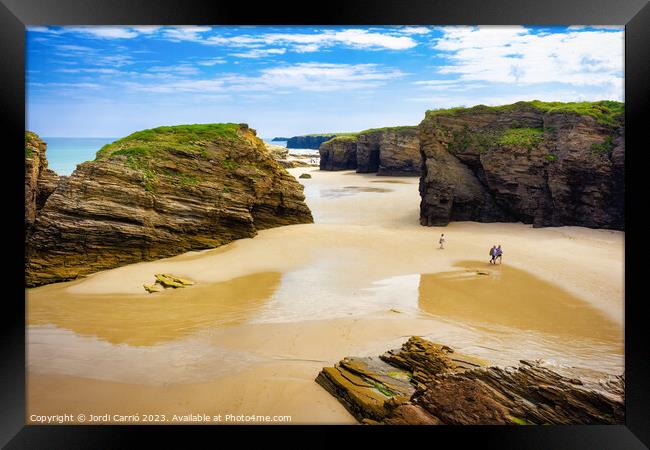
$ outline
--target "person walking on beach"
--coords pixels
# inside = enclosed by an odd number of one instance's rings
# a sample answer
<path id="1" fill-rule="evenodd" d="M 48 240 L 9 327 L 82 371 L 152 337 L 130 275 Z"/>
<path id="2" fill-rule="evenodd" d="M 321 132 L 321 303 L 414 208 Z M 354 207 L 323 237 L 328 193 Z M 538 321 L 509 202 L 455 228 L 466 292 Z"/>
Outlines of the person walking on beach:
<path id="1" fill-rule="evenodd" d="M 440 249 L 444 249 L 445 238 L 444 237 L 444 233 L 442 233 L 440 238 L 439 241 Z"/>
<path id="2" fill-rule="evenodd" d="M 499 246 L 495 249 L 496 256 L 495 254 L 495 265 L 496 263 L 496 259 L 498 259 L 500 265 L 502 262 L 502 256 L 503 252 L 501 248 L 501 245 L 497 245 Z"/>
<path id="3" fill-rule="evenodd" d="M 491 258 L 492 259 L 488 262 L 491 264 L 495 264 L 496 252 L 496 245 L 493 245 L 493 246 L 490 250 L 489 254 Z"/>

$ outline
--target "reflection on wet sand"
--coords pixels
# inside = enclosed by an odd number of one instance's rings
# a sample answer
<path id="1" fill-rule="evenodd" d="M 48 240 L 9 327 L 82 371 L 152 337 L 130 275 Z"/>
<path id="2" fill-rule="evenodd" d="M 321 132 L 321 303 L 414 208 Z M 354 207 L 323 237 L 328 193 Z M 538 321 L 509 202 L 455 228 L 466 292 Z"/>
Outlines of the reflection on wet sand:
<path id="1" fill-rule="evenodd" d="M 139 346 L 149 346 L 187 336 L 203 327 L 239 323 L 246 319 L 269 299 L 280 285 L 281 274 L 276 272 L 263 272 L 235 278 L 224 282 L 193 286 L 181 289 L 170 289 L 153 294 L 112 296 L 92 295 L 61 295 L 60 289 L 46 289 L 39 295 L 28 296 L 27 319 L 29 325 L 40 325 L 53 324 L 61 328 L 70 330 L 80 335 L 96 337 L 114 344 L 125 344 Z"/>
<path id="2" fill-rule="evenodd" d="M 472 261 L 462 261 L 453 265 L 463 269 L 453 271 L 421 275 L 419 287 L 419 305 L 422 310 L 435 315 L 476 324 L 495 324 L 527 331 L 536 331 L 571 338 L 583 338 L 605 343 L 618 344 L 622 343 L 623 337 L 621 327 L 587 303 L 552 284 L 542 280 L 527 272 L 507 265 L 490 265 L 486 262 Z"/>
<path id="3" fill-rule="evenodd" d="M 324 189 L 320 191 L 321 197 L 326 198 L 335 198 L 352 195 L 359 193 L 382 193 L 391 192 L 391 189 L 369 187 L 351 186 L 347 186 L 340 188 Z"/>
<path id="4" fill-rule="evenodd" d="M 399 180 L 372 180 L 371 183 L 381 183 L 400 184 L 412 184 L 405 181 Z"/>

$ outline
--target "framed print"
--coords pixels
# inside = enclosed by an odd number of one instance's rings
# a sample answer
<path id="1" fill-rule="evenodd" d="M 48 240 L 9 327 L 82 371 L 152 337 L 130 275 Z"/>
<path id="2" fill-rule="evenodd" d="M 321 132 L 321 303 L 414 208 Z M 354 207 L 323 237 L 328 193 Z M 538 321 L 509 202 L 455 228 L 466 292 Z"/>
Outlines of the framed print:
<path id="1" fill-rule="evenodd" d="M 5 281 L 12 293 L 5 301 L 3 443 L 8 448 L 116 447 L 153 434 L 167 442 L 177 433 L 217 434 L 342 433 L 380 439 L 405 435 L 506 448 L 638 448 L 648 446 L 648 351 L 643 345 L 642 295 L 637 295 L 642 269 L 634 193 L 640 192 L 644 131 L 642 114 L 648 107 L 648 4 L 640 0 L 613 6 L 603 2 L 479 2 L 341 2 L 316 12 L 301 12 L 282 4 L 250 8 L 216 2 L 59 2 L 2 0 L 3 102 L 11 165 L 19 166 L 17 145 L 24 145 L 24 182 L 7 176 L 12 234 Z"/>

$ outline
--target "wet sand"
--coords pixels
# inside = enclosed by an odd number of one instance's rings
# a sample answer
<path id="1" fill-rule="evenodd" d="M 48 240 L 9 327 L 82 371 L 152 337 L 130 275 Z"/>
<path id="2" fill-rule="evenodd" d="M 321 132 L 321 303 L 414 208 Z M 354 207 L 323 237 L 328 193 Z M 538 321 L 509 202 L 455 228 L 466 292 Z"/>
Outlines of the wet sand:
<path id="1" fill-rule="evenodd" d="M 295 168 L 291 174 L 311 173 L 312 179 L 300 179 L 316 223 L 272 229 L 216 249 L 105 271 L 80 280 L 28 290 L 28 415 L 71 412 L 89 414 L 126 414 L 130 411 L 155 414 L 221 414 L 292 415 L 292 423 L 356 423 L 346 410 L 313 381 L 320 369 L 348 355 L 375 355 L 399 345 L 411 335 L 421 335 L 501 365 L 516 364 L 519 359 L 544 359 L 554 364 L 617 374 L 623 371 L 623 232 L 570 227 L 536 229 L 524 224 L 451 223 L 448 227 L 421 227 L 418 222 L 418 178 L 382 177 L 344 172 L 323 172 L 310 168 Z M 197 281 L 196 286 L 149 295 L 141 288 L 159 272 L 168 272 Z M 488 250 L 494 243 L 504 246 L 503 265 L 488 265 Z M 446 249 L 437 249 L 438 236 L 445 232 Z"/>

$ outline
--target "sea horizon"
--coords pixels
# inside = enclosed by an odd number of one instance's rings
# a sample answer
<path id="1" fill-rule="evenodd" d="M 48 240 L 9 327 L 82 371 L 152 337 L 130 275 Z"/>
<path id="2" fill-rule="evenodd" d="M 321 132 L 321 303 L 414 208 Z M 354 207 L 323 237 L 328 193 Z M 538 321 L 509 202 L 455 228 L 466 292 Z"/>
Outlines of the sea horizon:
<path id="1" fill-rule="evenodd" d="M 114 141 L 120 139 L 120 137 L 72 137 L 50 136 L 43 136 L 42 139 L 47 145 L 47 153 L 48 167 L 59 175 L 67 176 L 72 174 L 78 165 L 84 162 L 94 160 L 97 152 L 101 147 Z M 269 144 L 286 147 L 287 141 L 273 141 L 273 137 L 262 137 L 260 139 Z M 291 149 L 288 151 L 292 154 L 303 152 L 317 152 L 317 150 L 311 149 Z"/>

